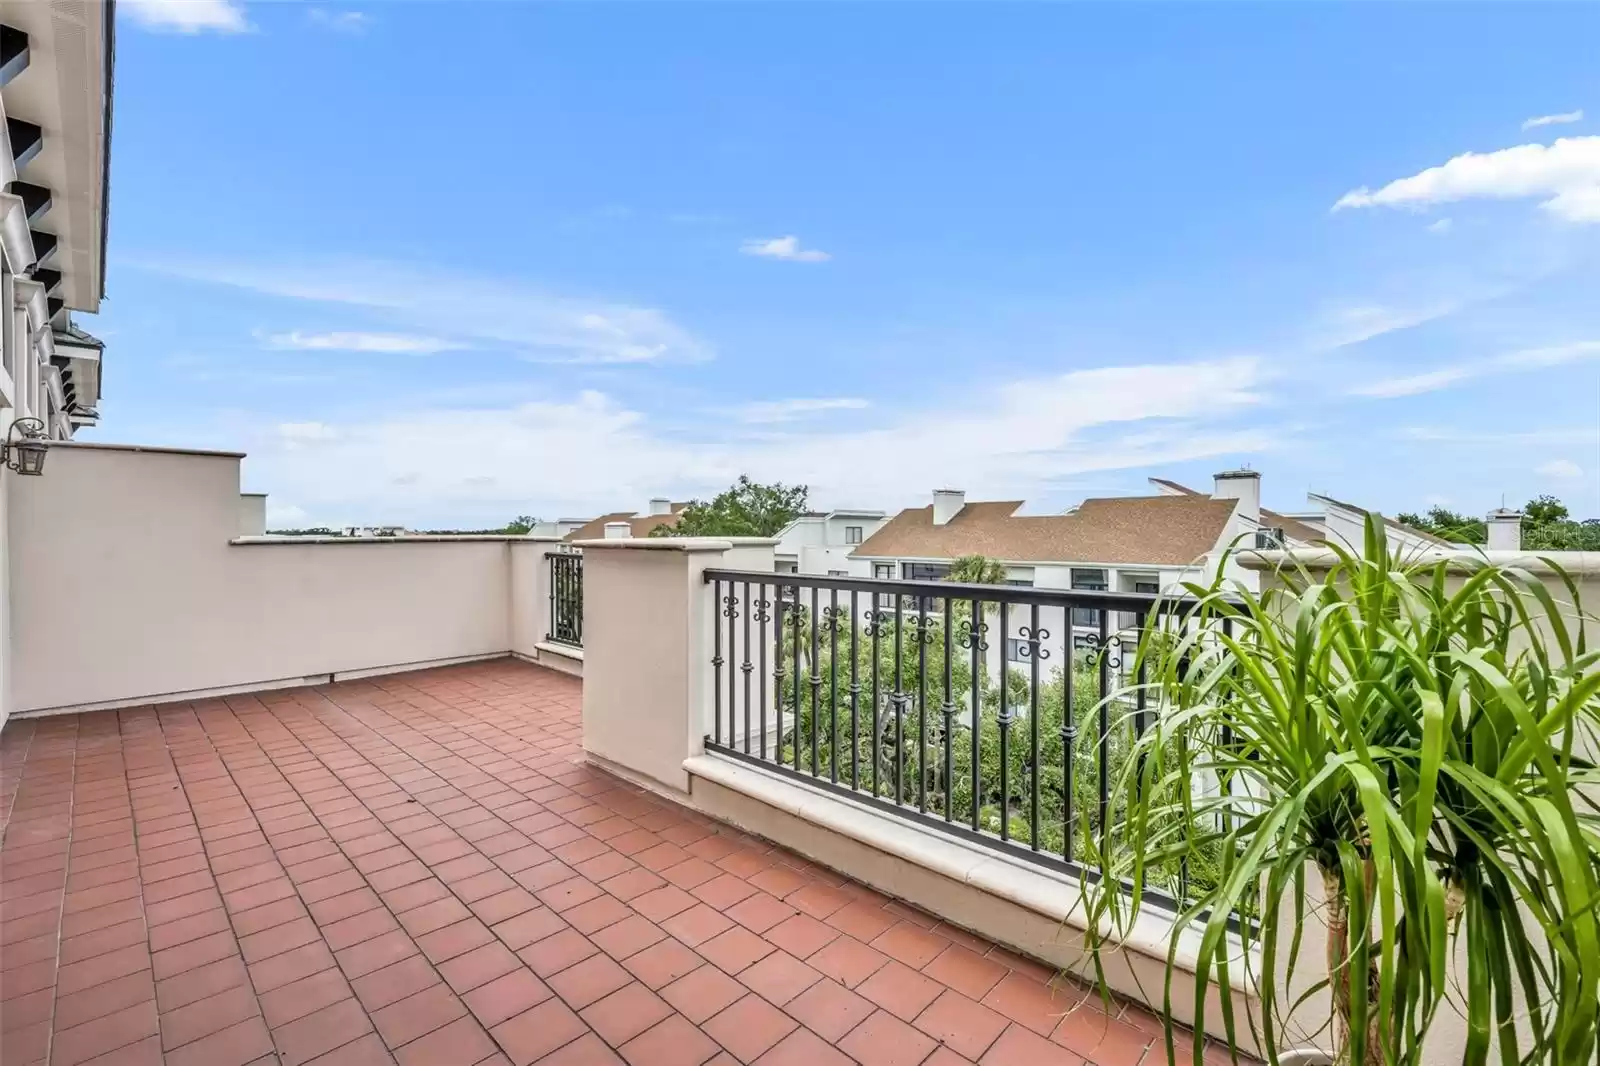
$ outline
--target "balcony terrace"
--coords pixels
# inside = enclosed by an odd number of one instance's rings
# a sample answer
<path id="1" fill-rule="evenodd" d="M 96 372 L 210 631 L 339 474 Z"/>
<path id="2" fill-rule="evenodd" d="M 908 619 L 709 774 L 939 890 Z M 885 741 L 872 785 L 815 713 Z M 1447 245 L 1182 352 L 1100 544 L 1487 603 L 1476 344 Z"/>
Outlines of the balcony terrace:
<path id="1" fill-rule="evenodd" d="M 418 1064 L 686 1064 L 1091 1064 L 1124 1066 L 1165 1058 L 1155 1017 L 1131 1003 L 1107 1011 L 1085 986 L 818 865 L 588 765 L 581 746 L 581 682 L 539 666 L 503 659 L 336 684 L 14 721 L 0 734 L 3 904 L 3 1060 L 9 1064 Z"/>

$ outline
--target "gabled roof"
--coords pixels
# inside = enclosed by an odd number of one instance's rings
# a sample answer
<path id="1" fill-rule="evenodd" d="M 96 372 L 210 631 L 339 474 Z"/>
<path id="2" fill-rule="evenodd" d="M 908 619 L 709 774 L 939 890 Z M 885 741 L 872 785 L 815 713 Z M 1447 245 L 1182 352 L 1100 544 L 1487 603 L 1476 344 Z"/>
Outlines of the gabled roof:
<path id="1" fill-rule="evenodd" d="M 1378 514 L 1387 527 L 1404 532 L 1440 547 L 1457 547 L 1457 544 L 1428 532 L 1402 523 L 1383 515 Z M 1375 513 L 1361 507 L 1322 494 L 1310 493 L 1311 498 L 1360 515 L 1364 517 Z"/>
<path id="2" fill-rule="evenodd" d="M 647 537 L 655 529 L 662 526 L 675 526 L 681 518 L 681 512 L 688 506 L 688 502 L 673 502 L 671 514 L 639 515 L 632 511 L 611 513 L 594 518 L 565 536 L 563 540 L 569 542 L 590 539 L 604 539 L 606 524 L 626 521 L 630 526 L 632 537 Z"/>
<path id="3" fill-rule="evenodd" d="M 1021 501 L 967 503 L 945 526 L 934 526 L 931 506 L 903 510 L 852 552 L 852 557 L 954 559 L 971 553 L 1016 563 L 1076 562 L 1118 564 L 1190 565 L 1215 548 L 1235 508 L 1235 501 L 1195 496 L 1152 496 L 1085 500 L 1076 510 L 1066 515 L 1016 516 Z"/>
<path id="4" fill-rule="evenodd" d="M 1287 537 L 1293 540 L 1309 543 L 1321 543 L 1325 534 L 1297 518 L 1262 507 L 1260 511 L 1260 524 L 1265 527 L 1282 529 Z M 1157 478 L 1149 478 L 1150 482 L 1178 494 L 1197 497 L 1202 495 L 1198 491 L 1169 479 Z"/>

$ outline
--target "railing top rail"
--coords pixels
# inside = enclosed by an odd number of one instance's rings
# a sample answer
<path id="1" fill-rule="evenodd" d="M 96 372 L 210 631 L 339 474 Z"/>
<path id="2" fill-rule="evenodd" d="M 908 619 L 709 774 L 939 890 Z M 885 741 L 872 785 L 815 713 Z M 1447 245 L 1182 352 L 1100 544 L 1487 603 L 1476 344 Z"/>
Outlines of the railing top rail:
<path id="1" fill-rule="evenodd" d="M 902 596 L 1082 607 L 1095 607 L 1134 613 L 1177 610 L 1194 599 L 1159 594 L 994 584 L 976 584 L 941 581 L 921 581 L 719 569 L 708 569 L 703 572 L 703 582 L 723 581 L 761 583 L 769 585 L 865 592 Z"/>

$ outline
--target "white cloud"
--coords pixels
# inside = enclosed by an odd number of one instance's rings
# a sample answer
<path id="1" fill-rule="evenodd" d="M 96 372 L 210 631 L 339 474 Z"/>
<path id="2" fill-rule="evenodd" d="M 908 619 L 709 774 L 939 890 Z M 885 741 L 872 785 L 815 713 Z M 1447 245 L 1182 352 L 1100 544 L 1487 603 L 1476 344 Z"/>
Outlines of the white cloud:
<path id="1" fill-rule="evenodd" d="M 210 31 L 229 34 L 247 32 L 251 29 L 242 5 L 234 0 L 123 0 L 118 9 L 127 11 L 137 23 L 153 29 L 192 34 Z"/>
<path id="2" fill-rule="evenodd" d="M 793 235 L 767 239 L 746 239 L 739 249 L 743 254 L 799 262 L 822 262 L 831 259 L 830 254 L 819 249 L 805 249 L 800 246 L 799 238 Z"/>
<path id="3" fill-rule="evenodd" d="M 1580 122 L 1585 118 L 1582 108 L 1571 112 L 1552 114 L 1530 118 L 1524 121 L 1521 128 L 1527 130 L 1554 125 L 1570 124 Z"/>
<path id="4" fill-rule="evenodd" d="M 1547 429 L 1530 431 L 1503 431 L 1419 426 L 1401 429 L 1396 435 L 1404 439 L 1427 442 L 1472 443 L 1500 446 L 1511 445 L 1533 445 L 1600 444 L 1600 427 Z"/>
<path id="5" fill-rule="evenodd" d="M 340 438 L 340 432 L 333 427 L 321 422 L 310 421 L 281 423 L 274 428 L 279 442 L 286 448 L 293 449 L 336 440 Z"/>
<path id="6" fill-rule="evenodd" d="M 462 346 L 508 348 L 536 361 L 610 364 L 701 361 L 713 357 L 713 349 L 660 310 L 624 303 L 560 295 L 520 282 L 422 270 L 393 263 L 362 261 L 299 264 L 221 263 L 190 261 L 144 261 L 147 268 L 205 283 L 222 284 L 284 298 L 367 308 L 399 326 L 419 329 Z"/>
<path id="7" fill-rule="evenodd" d="M 857 410 L 869 408 L 870 404 L 866 399 L 853 397 L 832 397 L 828 398 L 798 398 L 773 401 L 758 401 L 745 404 L 732 410 L 740 421 L 751 424 L 767 424 L 789 422 L 810 415 L 842 410 Z"/>
<path id="8" fill-rule="evenodd" d="M 1334 206 L 1334 210 L 1377 206 L 1416 207 L 1475 199 L 1514 199 L 1546 196 L 1541 206 L 1562 220 L 1573 222 L 1600 222 L 1600 136 L 1562 138 L 1549 145 L 1527 144 L 1487 153 L 1464 153 L 1441 165 L 1392 182 L 1374 191 L 1364 187 L 1348 192 Z"/>
<path id="9" fill-rule="evenodd" d="M 1534 472 L 1541 476 L 1558 480 L 1574 480 L 1581 479 L 1584 475 L 1584 470 L 1576 463 L 1566 459 L 1555 459 L 1539 465 Z"/>
<path id="10" fill-rule="evenodd" d="M 1350 389 L 1351 395 L 1373 398 L 1395 398 L 1431 392 L 1472 379 L 1547 368 L 1600 357 L 1600 341 L 1585 341 L 1559 345 L 1517 350 L 1487 359 L 1457 364 L 1415 374 L 1381 379 Z"/>
<path id="11" fill-rule="evenodd" d="M 335 11 L 317 7 L 307 9 L 307 20 L 313 25 L 336 32 L 358 35 L 365 32 L 372 22 L 370 16 L 363 12 L 351 10 Z"/>
<path id="12" fill-rule="evenodd" d="M 429 354 L 462 349 L 463 344 L 430 336 L 394 333 L 339 331 L 316 333 L 289 331 L 265 336 L 263 340 L 267 347 L 280 350 L 339 351 L 369 353 Z"/>
<path id="13" fill-rule="evenodd" d="M 1453 219 L 1446 217 L 1437 220 L 1431 223 L 1427 227 L 1428 231 L 1440 235 L 1448 233 L 1453 227 Z"/>
<path id="14" fill-rule="evenodd" d="M 756 433 L 712 420 L 692 424 L 692 431 L 660 426 L 612 397 L 594 390 L 493 409 L 453 407 L 395 411 L 372 420 L 297 430 L 292 448 L 279 430 L 265 435 L 251 457 L 252 477 L 305 506 L 317 518 L 333 514 L 430 523 L 447 514 L 463 521 L 522 511 L 587 514 L 642 504 L 649 496 L 705 494 L 726 486 L 739 475 L 810 484 L 819 503 L 887 506 L 914 503 L 936 484 L 960 484 L 976 498 L 1014 498 L 1074 474 L 1154 465 L 1272 448 L 1275 433 L 1232 425 L 1230 419 L 1259 403 L 1264 366 L 1253 358 L 1209 362 L 1102 368 L 965 389 L 947 405 L 886 412 L 868 427 L 771 429 Z"/>
<path id="15" fill-rule="evenodd" d="M 276 502 L 269 495 L 266 507 L 266 520 L 269 528 L 299 528 L 301 523 L 305 521 L 307 515 L 303 508 L 293 504 Z"/>
<path id="16" fill-rule="evenodd" d="M 1357 345 L 1386 334 L 1408 330 L 1448 316 L 1460 309 L 1462 303 L 1457 300 L 1442 300 L 1432 303 L 1398 307 L 1381 304 L 1363 304 L 1335 307 L 1319 315 L 1311 328 L 1312 347 L 1321 351 Z"/>
<path id="17" fill-rule="evenodd" d="M 1396 398 L 1421 394 L 1438 390 L 1477 375 L 1475 371 L 1466 366 L 1456 366 L 1419 374 L 1382 379 L 1351 389 L 1353 395 L 1374 398 Z"/>

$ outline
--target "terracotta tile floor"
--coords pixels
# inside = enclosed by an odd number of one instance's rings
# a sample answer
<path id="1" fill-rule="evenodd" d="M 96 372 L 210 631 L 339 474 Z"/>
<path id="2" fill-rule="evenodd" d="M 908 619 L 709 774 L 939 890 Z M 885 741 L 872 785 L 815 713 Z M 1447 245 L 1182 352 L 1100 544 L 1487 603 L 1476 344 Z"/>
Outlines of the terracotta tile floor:
<path id="1" fill-rule="evenodd" d="M 568 677 L 508 660 L 308 689 L 9 723 L 0 737 L 0 931 L 0 1059 L 6 1066 L 92 1064 L 505 1066 L 629 1063 L 633 1066 L 990 1064 L 1130 1066 L 1163 1058 L 1154 1019 L 1129 1007 L 1111 1018 L 1076 985 L 1050 985 L 1045 970 L 825 870 L 586 767 L 579 748 L 581 685 Z"/>

